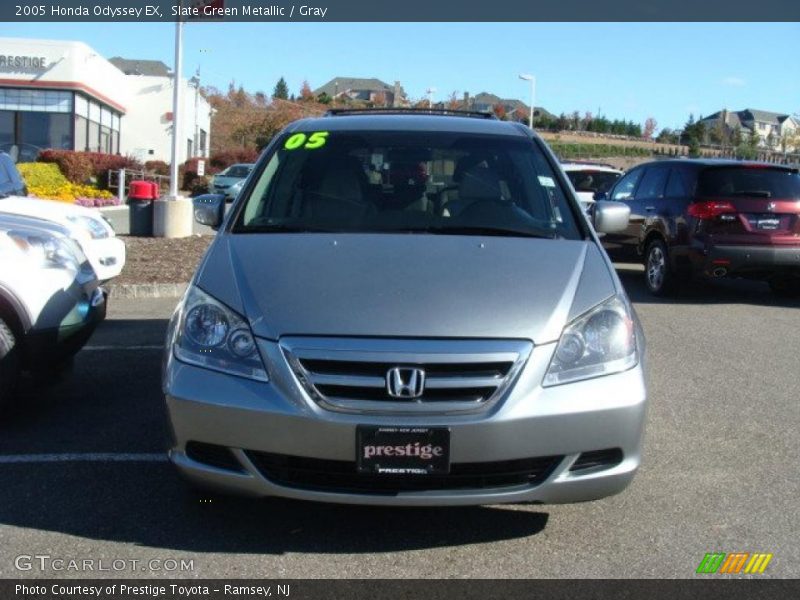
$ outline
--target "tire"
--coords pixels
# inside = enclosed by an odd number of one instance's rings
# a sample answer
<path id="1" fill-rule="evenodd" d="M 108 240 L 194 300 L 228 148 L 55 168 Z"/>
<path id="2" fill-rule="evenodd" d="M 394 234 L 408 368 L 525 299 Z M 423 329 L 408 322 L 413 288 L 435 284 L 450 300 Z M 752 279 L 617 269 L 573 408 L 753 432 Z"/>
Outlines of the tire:
<path id="1" fill-rule="evenodd" d="M 792 298 L 800 296 L 800 277 L 775 277 L 777 278 L 770 279 L 768 283 L 773 293 L 778 296 L 783 297 Z"/>
<path id="2" fill-rule="evenodd" d="M 13 333 L 4 321 L 0 318 L 0 408 L 4 408 L 10 403 L 14 393 L 20 372 L 20 362 L 17 341 Z"/>
<path id="3" fill-rule="evenodd" d="M 675 291 L 677 277 L 670 265 L 668 250 L 664 241 L 660 239 L 654 239 L 648 245 L 645 254 L 645 258 L 644 262 L 645 270 L 644 276 L 646 285 L 651 294 L 661 297 L 669 295 Z"/>

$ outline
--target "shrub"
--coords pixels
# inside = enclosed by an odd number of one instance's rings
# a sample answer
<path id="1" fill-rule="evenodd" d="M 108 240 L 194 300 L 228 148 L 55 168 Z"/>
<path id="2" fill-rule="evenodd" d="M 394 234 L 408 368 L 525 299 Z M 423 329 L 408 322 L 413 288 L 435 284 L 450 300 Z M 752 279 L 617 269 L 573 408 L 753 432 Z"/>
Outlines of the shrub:
<path id="1" fill-rule="evenodd" d="M 57 186 L 62 186 L 69 183 L 56 163 L 21 163 L 17 165 L 20 174 L 28 187 Z"/>
<path id="2" fill-rule="evenodd" d="M 164 161 L 158 160 L 153 160 L 145 162 L 144 167 L 146 171 L 152 173 L 160 175 L 168 176 L 170 172 L 169 164 Z"/>
<path id="3" fill-rule="evenodd" d="M 210 192 L 209 191 L 210 178 L 206 176 L 195 176 L 191 183 L 191 185 L 188 189 L 190 190 L 192 196 L 195 196 L 203 194 Z"/>
<path id="4" fill-rule="evenodd" d="M 259 156 L 259 152 L 255 149 L 251 148 L 240 148 L 242 149 L 231 150 L 220 152 L 210 157 L 209 161 L 209 165 L 218 171 L 223 169 L 233 164 L 240 163 L 255 163 Z"/>
<path id="5" fill-rule="evenodd" d="M 181 183 L 181 189 L 191 191 L 194 179 L 198 177 L 197 173 L 198 161 L 202 160 L 206 160 L 205 171 L 205 175 L 207 178 L 221 170 L 211 165 L 210 165 L 208 160 L 200 157 L 195 157 L 186 161 L 179 169 L 179 180 Z"/>
<path id="6" fill-rule="evenodd" d="M 78 183 L 83 183 L 91 176 L 100 188 L 108 189 L 108 170 L 130 169 L 141 170 L 143 166 L 133 157 L 95 152 L 82 152 L 67 150 L 47 149 L 39 153 L 38 161 L 46 163 L 56 163 L 67 178 Z M 90 164 L 90 175 L 80 180 L 73 179 L 68 172 L 72 165 L 81 165 L 86 163 Z"/>
<path id="7" fill-rule="evenodd" d="M 57 164 L 53 163 L 23 163 L 18 165 L 18 169 L 28 188 L 29 194 L 38 198 L 68 202 L 76 202 L 81 199 L 96 201 L 113 201 L 113 195 L 105 190 L 101 190 L 89 185 L 70 182 L 61 172 Z"/>

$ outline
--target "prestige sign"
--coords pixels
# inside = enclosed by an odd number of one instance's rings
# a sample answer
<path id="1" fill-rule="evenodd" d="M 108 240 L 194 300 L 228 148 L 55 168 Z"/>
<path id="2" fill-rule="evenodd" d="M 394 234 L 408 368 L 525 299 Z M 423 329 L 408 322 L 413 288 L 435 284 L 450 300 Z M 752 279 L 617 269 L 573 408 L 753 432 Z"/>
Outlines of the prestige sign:
<path id="1" fill-rule="evenodd" d="M 42 56 L 29 56 L 7 55 L 0 55 L 0 69 L 25 71 L 36 70 L 44 70 L 48 67 L 48 62 L 46 58 Z"/>

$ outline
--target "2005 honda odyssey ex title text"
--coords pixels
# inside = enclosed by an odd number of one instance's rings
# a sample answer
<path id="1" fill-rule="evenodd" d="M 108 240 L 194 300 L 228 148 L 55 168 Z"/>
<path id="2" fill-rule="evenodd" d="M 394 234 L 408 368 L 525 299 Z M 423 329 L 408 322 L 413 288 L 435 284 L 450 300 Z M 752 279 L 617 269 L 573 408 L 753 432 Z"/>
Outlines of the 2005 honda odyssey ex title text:
<path id="1" fill-rule="evenodd" d="M 540 139 L 524 126 L 475 113 L 341 110 L 290 124 L 265 150 L 223 223 L 224 197 L 207 195 L 195 201 L 195 219 L 220 229 L 169 325 L 163 384 L 174 437 L 170 460 L 194 483 L 237 493 L 345 503 L 397 505 L 449 505 L 531 501 L 554 503 L 595 499 L 624 490 L 639 466 L 645 410 L 644 341 L 640 324 L 595 233 L 617 231 L 627 225 L 628 207 L 610 202 L 596 202 L 589 224 L 554 156 Z"/>

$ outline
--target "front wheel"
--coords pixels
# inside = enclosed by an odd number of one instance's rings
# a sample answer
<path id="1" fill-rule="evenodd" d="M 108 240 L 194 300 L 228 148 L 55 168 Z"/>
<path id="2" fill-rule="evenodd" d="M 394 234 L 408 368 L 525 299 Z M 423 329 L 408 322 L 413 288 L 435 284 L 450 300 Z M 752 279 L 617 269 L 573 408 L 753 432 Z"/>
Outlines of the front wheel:
<path id="1" fill-rule="evenodd" d="M 675 275 L 670 267 L 668 257 L 668 251 L 665 243 L 659 239 L 655 239 L 648 244 L 645 256 L 645 281 L 648 289 L 653 295 L 660 296 L 665 296 L 671 293 L 675 287 Z"/>
<path id="2" fill-rule="evenodd" d="M 13 333 L 4 321 L 0 318 L 0 408 L 5 407 L 10 401 L 15 390 L 20 371 L 19 352 L 17 341 Z"/>

